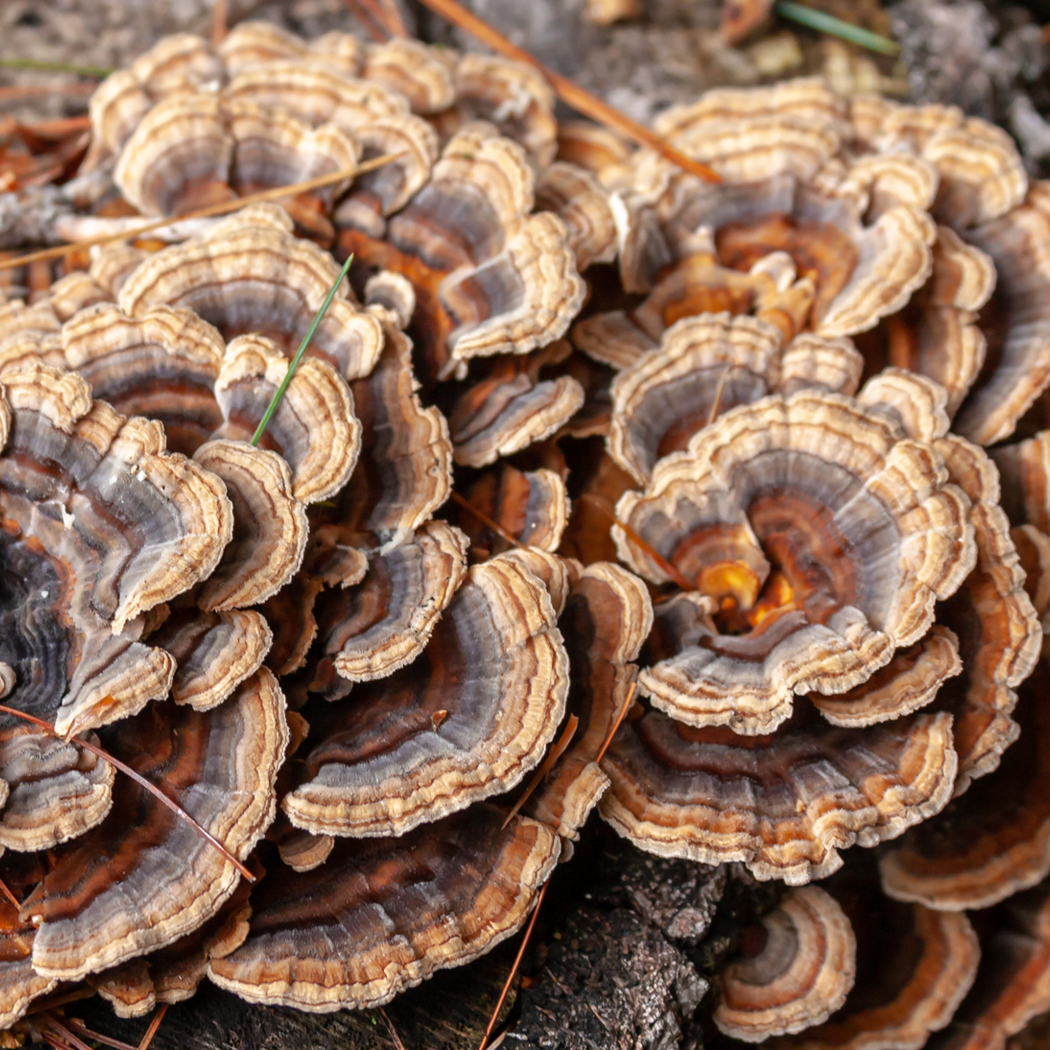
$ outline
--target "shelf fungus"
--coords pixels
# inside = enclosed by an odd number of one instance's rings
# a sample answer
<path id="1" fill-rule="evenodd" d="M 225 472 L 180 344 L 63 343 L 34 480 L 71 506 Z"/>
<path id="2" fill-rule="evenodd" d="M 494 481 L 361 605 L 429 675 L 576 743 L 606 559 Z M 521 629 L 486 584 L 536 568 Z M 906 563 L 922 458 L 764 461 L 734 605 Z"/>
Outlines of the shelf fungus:
<path id="1" fill-rule="evenodd" d="M 934 909 L 954 911 L 986 908 L 1041 881 L 1050 871 L 1050 769 L 1047 761 L 1050 718 L 1043 700 L 1047 683 L 1046 669 L 1041 667 L 1021 687 L 1022 694 L 1015 717 L 1021 731 L 1018 741 L 1011 745 L 1006 762 L 993 773 L 977 782 L 962 796 L 952 801 L 941 814 L 911 831 L 880 861 L 885 892 L 900 900 L 915 901 Z"/>
<path id="2" fill-rule="evenodd" d="M 336 125 L 326 124 L 314 128 L 279 110 L 268 110 L 246 100 L 227 101 L 221 94 L 208 93 L 170 98 L 158 104 L 145 116 L 123 147 L 114 172 L 114 182 L 126 200 L 145 216 L 172 216 L 229 199 L 304 181 L 355 166 L 361 149 L 351 134 Z M 305 198 L 292 199 L 286 206 L 309 232 L 317 226 L 317 212 L 326 212 L 351 181 L 349 177 L 313 192 L 314 215 L 310 214 Z"/>
<path id="3" fill-rule="evenodd" d="M 973 984 L 981 955 L 976 933 L 965 915 L 935 911 L 919 905 L 901 904 L 882 896 L 872 882 L 847 868 L 831 887 L 851 924 L 857 943 L 856 980 L 844 1003 L 822 1023 L 790 1036 L 773 1039 L 766 1045 L 777 1050 L 862 1050 L 873 1047 L 892 1047 L 898 1050 L 921 1050 L 931 1033 L 945 1028 Z"/>
<path id="4" fill-rule="evenodd" d="M 644 150 L 635 154 L 612 179 L 622 201 L 620 268 L 624 289 L 648 295 L 630 317 L 651 339 L 680 317 L 729 308 L 735 313 L 775 309 L 823 336 L 852 335 L 867 330 L 901 308 L 930 275 L 936 226 L 924 208 L 930 202 L 922 187 L 887 198 L 874 216 L 868 211 L 879 176 L 832 159 L 839 145 L 842 103 L 812 82 L 799 82 L 746 92 L 712 92 L 694 107 L 667 112 L 661 126 L 674 144 L 719 170 L 725 179 L 720 185 L 705 185 Z"/>
<path id="5" fill-rule="evenodd" d="M 248 937 L 236 951 L 209 963 L 210 980 L 246 999 L 318 1012 L 379 1006 L 440 968 L 464 964 L 511 935 L 526 919 L 540 889 L 558 860 L 561 842 L 551 827 L 519 815 L 504 827 L 505 811 L 483 802 L 468 810 L 416 828 L 398 838 L 346 839 L 339 841 L 323 865 L 302 874 L 278 864 L 251 896 L 252 915 Z"/>
<path id="6" fill-rule="evenodd" d="M 139 318 L 158 306 L 185 307 L 216 328 L 227 342 L 240 335 L 259 334 L 273 340 L 288 357 L 292 357 L 340 270 L 333 258 L 313 243 L 291 236 L 291 221 L 281 208 L 257 204 L 218 224 L 206 234 L 149 255 L 123 282 L 116 303 L 126 315 Z M 345 284 L 333 299 L 310 344 L 307 354 L 321 358 L 349 381 L 370 374 L 384 343 L 379 320 L 356 306 Z"/>
<path id="7" fill-rule="evenodd" d="M 495 55 L 469 52 L 449 57 L 454 63 L 455 102 L 451 108 L 434 116 L 439 130 L 449 137 L 471 121 L 479 120 L 493 123 L 502 135 L 519 143 L 537 170 L 545 169 L 554 159 L 557 148 L 558 125 L 554 115 L 555 94 L 543 74 L 530 65 Z"/>
<path id="8" fill-rule="evenodd" d="M 756 877 L 800 884 L 825 876 L 842 865 L 840 850 L 854 845 L 875 846 L 940 811 L 950 799 L 957 762 L 952 746 L 951 716 L 946 713 L 919 713 L 861 728 L 836 727 L 799 704 L 791 721 L 769 736 L 740 736 L 722 727 L 693 728 L 652 709 L 620 729 L 602 764 L 612 783 L 599 806 L 603 818 L 638 847 L 659 855 L 686 858 L 710 864 L 742 860 Z"/>
<path id="9" fill-rule="evenodd" d="M 979 927 L 981 946 L 981 961 L 971 991 L 961 1004 L 953 1021 L 937 1044 L 949 1050 L 1006 1050 L 1009 1037 L 1021 1032 L 1031 1019 L 1050 1010 L 1050 887 L 1045 882 L 1011 898 L 988 913 L 989 923 Z"/>
<path id="10" fill-rule="evenodd" d="M 370 559 L 366 576 L 354 587 L 326 590 L 319 598 L 313 613 L 318 622 L 318 641 L 339 675 L 352 681 L 367 681 L 386 677 L 411 662 L 424 650 L 441 616 L 453 599 L 466 571 L 467 538 L 461 531 L 435 519 L 423 525 L 408 541 Z"/>
<path id="11" fill-rule="evenodd" d="M 427 521 L 448 498 L 452 486 L 453 452 L 447 419 L 437 407 L 422 404 L 412 362 L 413 344 L 400 328 L 413 313 L 412 302 L 402 318 L 387 317 L 383 322 L 384 345 L 377 363 L 369 376 L 351 383 L 356 414 L 362 426 L 361 452 L 351 481 L 338 496 L 332 518 L 343 526 L 376 535 L 384 546 L 393 546 Z"/>
<path id="12" fill-rule="evenodd" d="M 615 260 L 617 249 L 617 232 L 609 194 L 591 172 L 559 159 L 540 171 L 536 185 L 536 202 L 538 209 L 557 213 L 565 222 L 576 259 L 578 271 L 582 273 L 594 263 L 609 263 Z"/>
<path id="13" fill-rule="evenodd" d="M 47 874 L 22 904 L 21 914 L 36 926 L 31 963 L 40 975 L 73 981 L 171 944 L 212 918 L 241 880 L 236 867 L 203 836 L 130 779 L 122 777 L 116 782 L 114 811 L 103 823 L 59 850 Z M 283 696 L 273 676 L 263 669 L 244 682 L 227 702 L 206 713 L 161 702 L 107 730 L 106 741 L 112 752 L 153 783 L 242 861 L 274 817 L 276 775 L 288 741 Z"/>
<path id="14" fill-rule="evenodd" d="M 629 699 L 636 655 L 651 622 L 650 603 L 643 583 L 624 569 L 608 564 L 579 569 L 541 552 L 517 550 L 475 568 L 459 593 L 479 584 L 487 574 L 512 572 L 527 581 L 534 605 L 548 593 L 524 566 L 546 564 L 552 593 L 569 591 L 560 624 L 566 632 L 573 673 L 571 685 L 563 667 L 559 691 L 568 693 L 547 716 L 552 731 L 567 709 L 581 724 L 568 749 L 556 757 L 540 790 L 523 796 L 512 810 L 485 800 L 394 836 L 338 839 L 323 863 L 302 874 L 276 870 L 252 893 L 250 931 L 242 947 L 210 963 L 210 979 L 250 1000 L 291 1005 L 314 1011 L 377 1006 L 441 968 L 464 964 L 505 938 L 525 921 L 539 890 L 608 783 L 595 761 L 619 708 Z M 460 716 L 441 708 L 441 719 L 426 718 L 438 733 Z M 465 614 L 454 602 L 442 624 Z M 442 643 L 436 634 L 430 648 Z"/>
<path id="15" fill-rule="evenodd" d="M 673 716 L 695 725 L 727 725 L 738 733 L 767 734 L 791 715 L 793 693 L 840 694 L 861 684 L 892 659 L 896 649 L 916 643 L 932 625 L 935 601 L 953 595 L 972 567 L 975 557 L 968 499 L 949 480 L 942 460 L 933 448 L 908 437 L 902 427 L 840 395 L 805 391 L 785 397 L 776 395 L 733 410 L 694 437 L 686 450 L 660 460 L 644 493 L 627 492 L 617 504 L 616 544 L 624 562 L 657 584 L 679 580 L 692 586 L 657 607 L 657 628 L 649 646 L 651 665 L 640 674 L 640 691 Z"/>
<path id="16" fill-rule="evenodd" d="M 856 960 L 856 942 L 850 922 L 835 898 L 815 885 L 789 890 L 779 905 L 762 919 L 761 927 L 719 976 L 721 1001 L 714 1011 L 714 1022 L 723 1033 L 748 1042 L 760 1042 L 774 1035 L 798 1032 L 821 1023 L 842 1005 L 854 983 Z"/>
<path id="17" fill-rule="evenodd" d="M 560 474 L 548 468 L 522 471 L 508 463 L 500 463 L 481 473 L 462 493 L 472 509 L 450 506 L 455 523 L 469 536 L 472 555 L 498 554 L 517 544 L 553 553 L 558 550 L 568 522 L 570 505 L 565 483 Z"/>
<path id="18" fill-rule="evenodd" d="M 167 653 L 142 643 L 145 625 L 142 614 L 207 579 L 218 564 L 234 528 L 223 482 L 191 460 L 165 451 L 162 428 L 141 418 L 127 419 L 101 400 L 93 403 L 86 382 L 77 375 L 39 364 L 4 373 L 6 445 L 0 458 L 0 499 L 3 511 L 7 585 L 22 598 L 8 609 L 7 651 L 2 658 L 16 673 L 8 704 L 47 719 L 66 738 L 132 714 L 168 692 L 176 665 Z"/>
<path id="19" fill-rule="evenodd" d="M 454 136 L 445 147 L 426 184 L 380 228 L 348 214 L 340 238 L 341 247 L 369 266 L 401 273 L 412 282 L 417 300 L 413 331 L 426 364 L 424 381 L 455 375 L 464 378 L 469 358 L 527 352 L 560 338 L 582 303 L 584 292 L 566 227 L 560 218 L 549 212 L 532 213 L 535 179 L 520 146 L 498 135 L 491 125 L 470 124 Z"/>
<path id="20" fill-rule="evenodd" d="M 110 1004 L 119 1018 L 139 1017 L 149 1013 L 159 1004 L 180 1002 L 191 998 L 207 975 L 209 960 L 224 956 L 242 944 L 247 935 L 251 910 L 248 899 L 252 884 L 243 878 L 212 918 L 166 947 L 88 977 L 87 984 Z M 257 879 L 266 873 L 252 855 L 249 859 L 250 870 Z"/>
<path id="21" fill-rule="evenodd" d="M 217 331 L 186 308 L 156 306 L 133 318 L 108 303 L 78 313 L 65 324 L 62 335 L 65 363 L 89 381 L 93 393 L 121 411 L 151 417 L 163 423 L 170 447 L 192 457 L 222 478 L 234 507 L 234 534 L 222 560 L 197 597 L 202 609 L 225 609 L 261 603 L 288 581 L 301 564 L 308 531 L 304 505 L 329 498 L 345 484 L 355 466 L 361 433 L 347 384 L 326 361 L 314 358 L 303 361 L 256 449 L 249 442 L 289 365 L 279 345 L 262 336 L 238 336 L 227 347 Z"/>
<path id="22" fill-rule="evenodd" d="M 847 338 L 827 339 L 804 333 L 784 346 L 779 329 L 756 318 L 718 313 L 685 318 L 665 331 L 658 349 L 640 356 L 636 362 L 617 374 L 611 386 L 612 414 L 607 448 L 615 460 L 641 484 L 647 483 L 657 459 L 685 448 L 694 434 L 737 405 L 748 404 L 774 392 L 791 393 L 808 387 L 852 395 L 859 384 L 863 360 Z"/>
<path id="23" fill-rule="evenodd" d="M 528 355 L 502 355 L 479 363 L 448 414 L 455 462 L 464 466 L 481 467 L 494 463 L 554 434 L 584 405 L 585 394 L 581 384 L 570 374 L 559 374 L 559 365 L 570 355 L 571 349 L 566 340 L 560 340 Z"/>
<path id="24" fill-rule="evenodd" d="M 294 825 L 317 834 L 370 837 L 402 833 L 514 786 L 540 761 L 563 715 L 568 685 L 567 659 L 548 592 L 535 575 L 505 555 L 471 568 L 430 636 L 429 644 L 411 665 L 377 682 L 356 686 L 349 700 L 307 714 L 315 742 L 305 759 L 298 785 L 285 796 L 281 806 Z"/>

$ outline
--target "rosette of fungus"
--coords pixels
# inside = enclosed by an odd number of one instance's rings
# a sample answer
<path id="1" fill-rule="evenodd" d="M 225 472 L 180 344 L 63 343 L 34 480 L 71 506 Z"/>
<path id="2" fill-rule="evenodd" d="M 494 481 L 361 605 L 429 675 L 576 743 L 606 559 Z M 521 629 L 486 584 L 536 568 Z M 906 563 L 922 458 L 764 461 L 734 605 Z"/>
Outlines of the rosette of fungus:
<path id="1" fill-rule="evenodd" d="M 475 124 L 462 129 L 445 147 L 426 184 L 396 213 L 381 225 L 357 212 L 338 211 L 335 218 L 346 226 L 339 237 L 341 245 L 367 266 L 402 273 L 412 282 L 418 303 L 412 325 L 426 366 L 426 380 L 466 375 L 466 364 L 471 358 L 505 354 L 523 354 L 561 337 L 582 302 L 584 292 L 564 223 L 550 212 L 533 213 L 534 177 L 519 146 L 497 135 L 491 126 Z"/>
<path id="2" fill-rule="evenodd" d="M 946 1028 L 974 981 L 980 959 L 979 939 L 966 916 L 893 901 L 879 893 L 873 865 L 853 855 L 842 870 L 821 886 L 788 891 L 778 906 L 757 924 L 740 928 L 738 955 L 720 977 L 725 997 L 714 1013 L 715 1024 L 739 1038 L 754 1041 L 775 1035 L 766 1045 L 781 1050 L 854 1050 L 880 1046 L 919 1049 L 933 1032 Z"/>
<path id="3" fill-rule="evenodd" d="M 872 372 L 886 364 L 912 369 L 933 378 L 947 390 L 947 410 L 960 434 L 983 445 L 1003 439 L 1046 385 L 1050 330 L 1044 318 L 1048 269 L 1040 253 L 1046 237 L 1042 184 L 1028 185 L 1018 154 L 1004 132 L 948 107 L 906 107 L 871 99 L 848 103 L 817 81 L 795 81 L 767 88 L 713 91 L 691 106 L 674 108 L 660 118 L 659 129 L 673 144 L 715 168 L 724 179 L 717 187 L 703 184 L 644 150 L 614 162 L 600 172 L 600 180 L 619 198 L 621 235 L 620 272 L 624 290 L 646 294 L 643 302 L 626 310 L 607 310 L 576 324 L 576 344 L 608 365 L 621 369 L 655 346 L 665 328 L 682 317 L 728 309 L 734 314 L 748 312 L 779 325 L 788 340 L 800 330 L 827 336 L 855 336 Z"/>
<path id="4" fill-rule="evenodd" d="M 604 763 L 613 785 L 601 804 L 604 817 L 644 849 L 708 861 L 743 859 L 758 876 L 804 882 L 839 866 L 838 847 L 889 839 L 943 807 L 952 792 L 957 763 L 949 710 L 912 713 L 932 702 L 946 679 L 960 671 L 955 635 L 933 626 L 935 603 L 953 595 L 973 568 L 975 555 L 971 506 L 934 445 L 935 425 L 893 415 L 897 387 L 890 377 L 868 385 L 855 400 L 815 389 L 740 405 L 694 435 L 685 450 L 660 459 L 644 492 L 627 492 L 617 505 L 614 535 L 621 558 L 657 585 L 683 588 L 659 600 L 638 686 L 653 708 L 620 731 Z M 945 422 L 942 393 L 921 412 L 921 394 L 936 388 L 898 377 L 919 420 Z"/>
<path id="5" fill-rule="evenodd" d="M 42 363 L 4 372 L 4 447 L 0 459 L 7 625 L 3 657 L 6 706 L 55 727 L 47 732 L 7 714 L 2 743 L 4 878 L 17 886 L 22 905 L 16 921 L 8 925 L 2 1011 L 8 1024 L 59 980 L 76 980 L 175 941 L 214 916 L 239 883 L 238 866 L 274 817 L 276 772 L 287 742 L 283 695 L 267 671 L 236 678 L 207 711 L 179 706 L 169 698 L 181 669 L 178 658 L 159 645 L 157 628 L 168 608 L 214 573 L 233 534 L 233 513 L 222 481 L 194 461 L 167 451 L 159 424 L 123 415 L 103 401 L 93 401 L 83 378 Z M 197 822 L 194 829 L 114 768 L 94 749 L 99 741 Z M 33 854 L 50 851 L 46 865 Z"/>
<path id="6" fill-rule="evenodd" d="M 209 964 L 212 980 L 250 999 L 318 1011 L 377 1005 L 443 967 L 465 963 L 507 936 L 524 921 L 542 883 L 608 783 L 597 763 L 605 739 L 630 695 L 636 655 L 651 623 L 650 603 L 643 583 L 618 565 L 598 564 L 584 569 L 534 550 L 515 550 L 473 566 L 417 662 L 388 678 L 356 689 L 344 702 L 303 709 L 324 741 L 306 759 L 305 772 L 321 771 L 285 799 L 294 821 L 344 836 L 354 820 L 354 837 L 341 837 L 322 864 L 302 874 L 279 870 L 253 894 L 250 933 L 241 948 Z M 541 771 L 547 781 L 509 807 L 505 789 L 541 758 L 545 744 L 521 750 L 529 706 L 545 713 L 532 729 L 549 742 L 566 709 L 578 725 L 570 746 L 554 751 Z M 481 760 L 492 737 L 518 736 L 498 758 Z M 460 762 L 456 755 L 469 745 L 477 757 Z"/>

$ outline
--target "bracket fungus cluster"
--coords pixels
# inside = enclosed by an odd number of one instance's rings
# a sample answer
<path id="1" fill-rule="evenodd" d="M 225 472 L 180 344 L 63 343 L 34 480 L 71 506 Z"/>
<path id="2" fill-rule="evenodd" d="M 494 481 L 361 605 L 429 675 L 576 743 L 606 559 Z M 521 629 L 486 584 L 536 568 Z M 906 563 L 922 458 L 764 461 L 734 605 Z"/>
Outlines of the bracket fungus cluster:
<path id="1" fill-rule="evenodd" d="M 789 1048 L 924 1046 L 1000 1046 L 1050 1003 L 1050 860 L 1043 629 L 1050 606 L 1050 195 L 1027 175 L 1006 135 L 953 109 L 842 98 L 818 80 L 714 92 L 658 118 L 657 133 L 721 177 L 710 183 L 591 124 L 555 121 L 553 92 L 532 67 L 399 39 L 371 45 L 339 32 L 308 42 L 261 23 L 243 23 L 216 45 L 186 34 L 166 39 L 96 90 L 87 168 L 104 188 L 62 227 L 67 236 L 221 203 L 235 214 L 172 222 L 162 236 L 94 250 L 78 270 L 0 305 L 0 879 L 0 1026 L 12 1027 L 62 982 L 84 981 L 126 1017 L 190 996 L 205 978 L 250 1000 L 318 1012 L 380 1005 L 435 972 L 476 958 L 520 928 L 593 811 L 643 851 L 709 864 L 742 863 L 738 882 L 782 882 L 755 922 L 739 927 L 702 1011 L 725 1038 Z M 237 198 L 327 176 L 279 205 Z"/>

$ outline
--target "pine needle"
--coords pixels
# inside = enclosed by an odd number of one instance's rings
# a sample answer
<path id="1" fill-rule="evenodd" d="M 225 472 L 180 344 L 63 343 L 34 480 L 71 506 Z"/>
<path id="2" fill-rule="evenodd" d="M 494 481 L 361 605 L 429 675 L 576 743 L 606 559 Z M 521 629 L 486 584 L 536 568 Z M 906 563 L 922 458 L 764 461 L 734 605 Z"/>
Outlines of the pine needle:
<path id="1" fill-rule="evenodd" d="M 269 202 L 311 191 L 376 169 L 402 156 L 402 151 L 381 156 L 328 174 L 300 182 L 225 201 L 176 216 L 152 220 L 134 228 L 88 238 L 65 245 L 32 252 L 0 261 L 0 271 L 19 267 L 33 262 L 58 258 L 89 248 L 136 238 L 146 233 L 194 219 L 213 217 L 234 212 L 250 205 Z"/>
<path id="2" fill-rule="evenodd" d="M 631 706 L 637 687 L 637 681 L 632 682 L 623 704 L 614 721 L 595 759 L 595 764 L 600 764 L 616 733 L 622 724 Z"/>
<path id="3" fill-rule="evenodd" d="M 137 1050 L 148 1050 L 149 1047 L 168 1009 L 168 1003 L 163 1003 L 159 1008 L 152 1019 L 148 1028 L 141 1041 Z"/>
<path id="4" fill-rule="evenodd" d="M 21 904 L 4 880 L 0 879 L 0 892 L 15 908 L 17 913 L 21 908 Z"/>
<path id="5" fill-rule="evenodd" d="M 251 441 L 251 446 L 257 446 L 269 422 L 284 396 L 314 334 L 327 311 L 341 283 L 346 276 L 354 259 L 352 252 L 343 265 L 339 274 L 330 288 L 320 308 L 314 317 L 296 353 L 289 364 L 284 378 L 278 387 L 256 429 Z"/>
<path id="6" fill-rule="evenodd" d="M 570 715 L 562 735 L 552 748 L 541 766 L 537 769 L 525 790 L 508 814 L 501 827 L 501 831 L 505 829 L 553 768 L 568 747 L 579 725 L 579 718 L 575 715 Z"/>
<path id="7" fill-rule="evenodd" d="M 53 1030 L 60 1038 L 64 1042 L 76 1050 L 93 1050 L 90 1046 L 62 1024 L 58 1019 L 49 1013 L 44 1013 L 42 1018 L 46 1026 Z"/>
<path id="8" fill-rule="evenodd" d="M 902 47 L 896 42 L 864 28 L 845 21 L 827 13 L 790 0 L 779 0 L 774 5 L 773 11 L 782 17 L 807 27 L 842 39 L 878 53 L 894 56 L 900 53 Z"/>
<path id="9" fill-rule="evenodd" d="M 174 813 L 176 817 L 191 827 L 219 851 L 228 862 L 234 865 L 249 882 L 254 883 L 257 879 L 246 866 L 241 862 L 214 836 L 204 828 L 191 816 L 157 787 L 136 771 L 98 746 L 76 736 L 68 741 L 90 752 L 129 777 Z M 61 739 L 53 726 L 44 720 L 4 705 L 0 704 L 0 712 L 27 722 L 36 726 L 51 735 Z"/>
<path id="10" fill-rule="evenodd" d="M 512 966 L 490 1019 L 482 1040 L 479 1046 L 479 1050 L 486 1050 L 493 1030 L 496 1024 L 512 983 L 517 973 L 533 931 L 541 906 L 550 883 L 547 881 L 540 891 L 531 918 Z"/>
<path id="11" fill-rule="evenodd" d="M 450 494 L 452 500 L 475 517 L 510 544 L 519 549 L 525 550 L 530 549 L 513 536 L 510 532 L 489 516 L 453 490 Z"/>
<path id="12" fill-rule="evenodd" d="M 591 493 L 584 493 L 581 497 L 601 512 L 615 525 L 619 526 L 624 532 L 630 541 L 637 546 L 649 557 L 682 589 L 686 591 L 696 590 L 696 584 L 689 581 L 677 567 L 662 555 L 628 525 L 618 519 L 613 511 L 607 507 L 601 499 Z"/>
<path id="13" fill-rule="evenodd" d="M 75 1019 L 67 1019 L 67 1024 L 70 1029 L 87 1040 L 118 1050 L 138 1050 L 129 1044 L 94 1031 Z"/>

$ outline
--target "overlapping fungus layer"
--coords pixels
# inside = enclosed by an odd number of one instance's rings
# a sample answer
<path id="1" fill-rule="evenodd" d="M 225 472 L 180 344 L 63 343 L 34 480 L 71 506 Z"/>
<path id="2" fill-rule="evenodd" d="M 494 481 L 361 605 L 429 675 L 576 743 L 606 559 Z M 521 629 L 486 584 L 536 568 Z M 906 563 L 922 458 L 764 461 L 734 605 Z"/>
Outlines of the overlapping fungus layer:
<path id="1" fill-rule="evenodd" d="M 320 1011 L 379 1005 L 443 967 L 467 963 L 519 929 L 592 810 L 645 851 L 714 865 L 733 861 L 788 886 L 757 924 L 738 930 L 707 1011 L 724 1037 L 785 1047 L 861 1047 L 998 1046 L 1050 1005 L 1042 623 L 1050 604 L 1050 193 L 1028 177 L 1005 134 L 954 109 L 841 98 L 816 79 L 714 93 L 660 115 L 655 130 L 722 177 L 709 184 L 593 125 L 555 122 L 551 89 L 529 66 L 397 40 L 377 46 L 337 32 L 308 43 L 262 23 L 243 23 L 216 47 L 188 34 L 167 39 L 102 84 L 91 101 L 93 202 L 60 229 L 71 238 L 327 175 L 320 189 L 95 252 L 88 267 L 0 307 L 0 680 L 4 704 L 52 728 L 5 715 L 0 723 L 0 874 L 20 906 L 1 931 L 0 1022 L 9 1027 L 62 981 L 85 980 L 127 1017 L 191 995 L 204 977 L 251 1000 Z M 259 443 L 252 437 L 348 254 L 354 257 Z M 97 746 L 148 779 L 224 846 L 226 854 L 101 756 Z"/>

